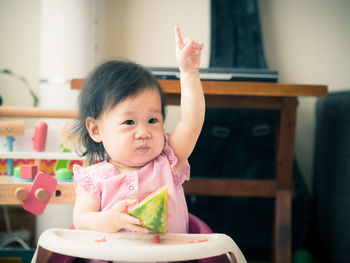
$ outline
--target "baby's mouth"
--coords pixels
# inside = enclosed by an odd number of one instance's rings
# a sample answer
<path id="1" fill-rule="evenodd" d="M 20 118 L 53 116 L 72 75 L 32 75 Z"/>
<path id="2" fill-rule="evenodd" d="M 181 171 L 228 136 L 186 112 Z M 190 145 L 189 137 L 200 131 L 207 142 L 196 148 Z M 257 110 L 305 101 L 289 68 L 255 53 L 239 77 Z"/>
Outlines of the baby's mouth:
<path id="1" fill-rule="evenodd" d="M 146 145 L 142 145 L 144 146 L 141 146 L 135 149 L 138 151 L 144 153 L 148 152 L 150 149 L 150 147 Z"/>

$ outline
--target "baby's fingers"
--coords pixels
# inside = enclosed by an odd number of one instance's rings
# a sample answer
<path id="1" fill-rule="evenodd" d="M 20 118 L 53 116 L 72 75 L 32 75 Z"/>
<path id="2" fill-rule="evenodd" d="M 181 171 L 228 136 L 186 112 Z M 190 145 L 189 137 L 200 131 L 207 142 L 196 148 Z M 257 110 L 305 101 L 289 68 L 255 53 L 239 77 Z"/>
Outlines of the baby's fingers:
<path id="1" fill-rule="evenodd" d="M 198 43 L 200 50 L 202 50 L 204 46 L 205 45 L 201 42 L 198 42 Z"/>
<path id="2" fill-rule="evenodd" d="M 131 199 L 125 199 L 123 200 L 122 200 L 118 202 L 114 205 L 114 209 L 115 208 L 120 212 L 127 212 L 129 206 L 135 205 L 137 202 L 137 200 Z"/>
<path id="3" fill-rule="evenodd" d="M 182 50 L 182 54 L 184 58 L 188 57 L 189 53 L 191 52 L 194 47 L 193 45 L 196 43 L 194 41 L 190 39 L 186 39 L 185 42 L 184 46 Z"/>
<path id="4" fill-rule="evenodd" d="M 135 225 L 130 224 L 130 225 L 125 228 L 128 229 L 134 232 L 142 233 L 145 234 L 149 233 L 149 229 L 146 228 L 141 226 Z"/>
<path id="5" fill-rule="evenodd" d="M 192 50 L 196 55 L 200 54 L 202 49 L 203 49 L 203 45 L 204 46 L 202 42 L 198 42 L 192 41 Z"/>
<path id="6" fill-rule="evenodd" d="M 137 232 L 144 233 L 148 233 L 149 231 L 148 229 L 141 226 L 141 220 L 132 216 L 131 216 L 127 214 L 123 214 L 122 216 L 122 220 L 123 220 L 125 224 L 124 228 Z"/>
<path id="7" fill-rule="evenodd" d="M 127 224 L 141 225 L 141 220 L 128 214 L 121 214 L 121 220 Z"/>
<path id="8" fill-rule="evenodd" d="M 175 26 L 175 32 L 176 46 L 178 49 L 182 49 L 182 48 L 184 45 L 180 30 L 178 26 Z"/>

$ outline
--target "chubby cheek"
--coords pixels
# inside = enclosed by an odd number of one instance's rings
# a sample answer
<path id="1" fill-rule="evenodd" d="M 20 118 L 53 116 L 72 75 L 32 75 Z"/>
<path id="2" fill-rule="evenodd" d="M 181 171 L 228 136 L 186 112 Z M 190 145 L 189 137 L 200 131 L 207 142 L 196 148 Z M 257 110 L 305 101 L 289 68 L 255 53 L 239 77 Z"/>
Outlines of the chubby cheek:
<path id="1" fill-rule="evenodd" d="M 156 151 L 158 152 L 159 155 L 161 153 L 164 147 L 164 142 L 165 140 L 163 132 L 164 131 L 160 132 L 158 136 L 155 140 L 156 147 Z"/>
<path id="2" fill-rule="evenodd" d="M 126 154 L 127 151 L 131 148 L 129 144 L 127 139 L 123 139 L 118 136 L 112 136 L 114 137 L 110 137 L 109 140 L 104 141 L 104 147 L 109 156 L 113 159 L 118 158 L 118 156 L 122 156 Z"/>

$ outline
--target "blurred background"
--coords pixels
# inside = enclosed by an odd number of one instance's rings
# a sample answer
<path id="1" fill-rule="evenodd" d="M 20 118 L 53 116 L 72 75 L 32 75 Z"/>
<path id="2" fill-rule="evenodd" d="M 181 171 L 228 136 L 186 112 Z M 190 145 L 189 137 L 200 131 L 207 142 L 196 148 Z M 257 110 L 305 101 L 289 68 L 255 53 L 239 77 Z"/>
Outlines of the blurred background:
<path id="1" fill-rule="evenodd" d="M 32 89 L 39 97 L 39 107 L 66 108 L 75 108 L 77 92 L 69 90 L 69 81 L 73 78 L 83 78 L 97 65 L 106 60 L 117 58 L 127 58 L 147 66 L 176 67 L 175 53 L 174 26 L 179 25 L 183 35 L 205 43 L 200 67 L 209 67 L 210 61 L 211 33 L 211 0 L 146 0 L 60 0 L 0 0 L 0 70 L 7 69 L 25 78 Z M 350 91 L 350 2 L 345 0 L 317 0 L 301 1 L 258 0 L 254 2 L 258 10 L 263 50 L 267 67 L 279 71 L 279 83 L 302 84 L 326 84 L 329 92 Z M 307 189 L 312 195 L 313 185 L 316 114 L 315 110 L 316 98 L 299 98 L 296 134 L 296 160 Z M 0 74 L 0 94 L 4 106 L 32 106 L 33 100 L 27 89 L 21 81 L 6 74 Z M 71 225 L 71 217 L 65 207 L 61 213 L 68 213 L 63 220 L 55 218 L 50 211 L 61 209 L 62 205 L 51 206 L 37 221 L 37 236 L 46 228 L 56 224 Z M 178 107 L 172 106 L 167 109 L 166 129 L 170 132 L 179 117 Z M 30 127 L 34 123 L 30 122 L 25 124 Z"/>

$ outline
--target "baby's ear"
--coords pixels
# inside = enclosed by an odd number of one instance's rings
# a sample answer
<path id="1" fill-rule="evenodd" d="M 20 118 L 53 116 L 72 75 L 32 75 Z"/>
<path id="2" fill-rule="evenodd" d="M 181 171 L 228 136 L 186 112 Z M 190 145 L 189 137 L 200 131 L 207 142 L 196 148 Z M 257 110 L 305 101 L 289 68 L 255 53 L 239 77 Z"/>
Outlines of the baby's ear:
<path id="1" fill-rule="evenodd" d="M 101 135 L 101 131 L 98 125 L 98 123 L 96 119 L 89 117 L 87 118 L 86 119 L 85 124 L 91 138 L 96 142 L 101 142 L 102 140 Z"/>

